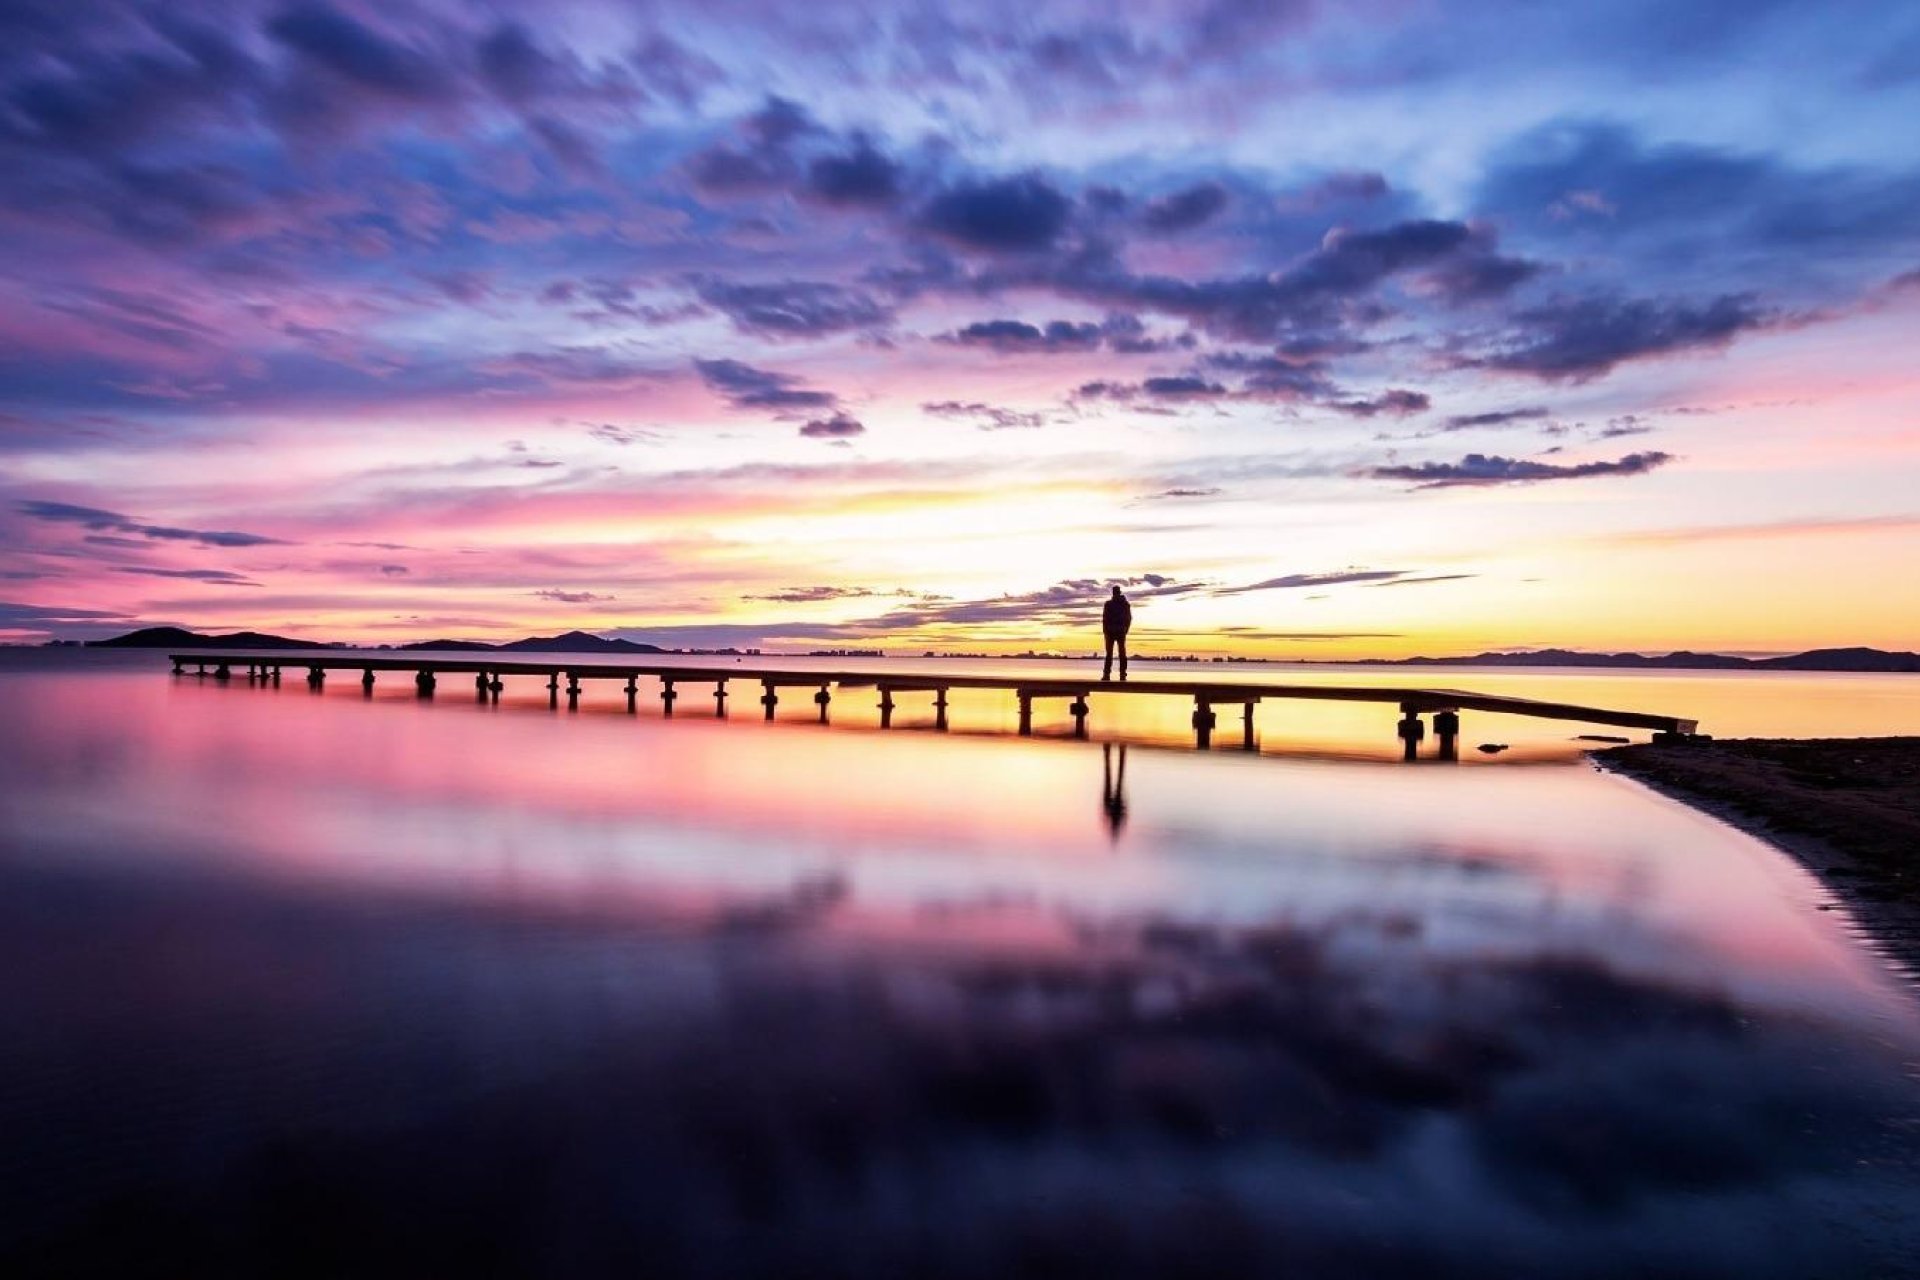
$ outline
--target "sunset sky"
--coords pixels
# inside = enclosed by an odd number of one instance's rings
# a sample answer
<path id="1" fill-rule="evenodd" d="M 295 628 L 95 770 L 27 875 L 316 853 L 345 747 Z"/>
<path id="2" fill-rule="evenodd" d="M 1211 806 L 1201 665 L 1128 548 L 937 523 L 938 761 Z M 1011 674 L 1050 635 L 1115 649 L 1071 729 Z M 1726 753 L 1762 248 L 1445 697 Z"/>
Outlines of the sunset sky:
<path id="1" fill-rule="evenodd" d="M 1353 658 L 1543 646 L 1779 652 L 1833 644 L 1920 644 L 1920 7 L 1910 3 L 1128 3 L 638 3 L 10 0 L 0 7 L 0 641 L 98 637 L 157 622 L 377 642 L 594 630 L 674 645 L 999 650 L 1090 647 L 1108 582 L 1127 585 L 1143 650 Z"/>

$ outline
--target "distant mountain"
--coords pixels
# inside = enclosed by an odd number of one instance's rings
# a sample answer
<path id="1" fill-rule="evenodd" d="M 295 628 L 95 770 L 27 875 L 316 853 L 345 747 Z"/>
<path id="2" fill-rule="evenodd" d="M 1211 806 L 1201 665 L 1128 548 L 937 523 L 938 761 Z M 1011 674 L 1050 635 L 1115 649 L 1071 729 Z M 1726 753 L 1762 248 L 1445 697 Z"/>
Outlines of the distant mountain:
<path id="1" fill-rule="evenodd" d="M 657 646 L 623 639 L 608 639 L 577 630 L 550 637 L 531 637 L 497 646 L 502 651 L 584 653 L 660 654 L 668 651 Z"/>
<path id="2" fill-rule="evenodd" d="M 1920 653 L 1883 651 L 1864 647 L 1851 647 L 1814 650 L 1790 657 L 1758 660 L 1754 664 L 1757 668 L 1799 670 L 1879 672 L 1920 672 Z"/>
<path id="3" fill-rule="evenodd" d="M 109 639 L 87 642 L 90 647 L 170 648 L 245 649 L 304 649 L 332 647 L 324 644 L 249 631 L 243 631 L 221 635 L 196 633 L 179 627 L 163 626 L 142 629 Z"/>
<path id="4" fill-rule="evenodd" d="M 1681 651 L 1655 656 L 1633 653 L 1588 653 L 1559 649 L 1518 652 L 1488 652 L 1462 657 L 1417 657 L 1395 660 L 1370 660 L 1363 665 L 1415 665 L 1724 670 L 1784 670 L 1842 672 L 1920 672 L 1920 654 L 1858 647 L 1815 650 L 1795 655 L 1763 659 L 1755 659 Z"/>
<path id="5" fill-rule="evenodd" d="M 481 642 L 445 639 L 437 639 L 428 641 L 412 643 L 396 646 L 396 650 L 413 651 L 487 651 L 495 649 L 499 646 Z"/>

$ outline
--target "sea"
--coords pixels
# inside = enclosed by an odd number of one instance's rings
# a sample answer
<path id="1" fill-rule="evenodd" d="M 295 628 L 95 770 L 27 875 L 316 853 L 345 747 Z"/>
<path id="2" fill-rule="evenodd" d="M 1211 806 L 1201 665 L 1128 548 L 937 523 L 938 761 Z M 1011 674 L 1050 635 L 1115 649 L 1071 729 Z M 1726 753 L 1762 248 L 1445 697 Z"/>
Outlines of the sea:
<path id="1" fill-rule="evenodd" d="M 574 705 L 535 676 L 507 676 L 497 699 L 450 675 L 425 699 L 404 675 L 337 672 L 316 692 L 291 654 L 281 684 L 176 673 L 153 651 L 0 649 L 0 1275 L 244 1276 L 1845 1277 L 1920 1275 L 1920 1011 L 1912 986 L 1810 871 L 1763 841 L 1593 764 L 1591 735 L 1647 738 L 1644 731 L 1463 712 L 1461 760 L 1401 762 L 1392 703 L 1264 700 L 1247 749 L 1238 707 L 1222 707 L 1211 750 L 1195 749 L 1191 699 L 1094 693 L 1084 739 L 1057 698 L 1040 701 L 1026 738 L 1012 693 L 955 690 L 941 729 L 929 693 L 901 693 L 886 729 L 872 687 L 782 688 L 771 721 L 745 678 L 718 715 L 710 684 L 682 683 L 671 717 L 649 678 L 630 705 L 619 681 L 588 680 Z M 1464 690 L 1688 717 L 1717 737 L 1920 733 L 1920 676 L 1138 663 L 1130 683 L 1199 679 Z M 782 668 L 1084 678 L 1090 665 L 1059 660 L 779 659 Z M 774 658 L 698 658 L 744 671 Z"/>

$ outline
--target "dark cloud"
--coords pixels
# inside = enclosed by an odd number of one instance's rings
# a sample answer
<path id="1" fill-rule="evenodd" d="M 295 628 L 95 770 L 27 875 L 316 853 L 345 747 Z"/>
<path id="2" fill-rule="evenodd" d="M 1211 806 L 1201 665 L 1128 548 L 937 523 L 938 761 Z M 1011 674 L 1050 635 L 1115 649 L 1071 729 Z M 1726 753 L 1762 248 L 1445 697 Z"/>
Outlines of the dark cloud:
<path id="1" fill-rule="evenodd" d="M 836 284 L 813 281 L 789 281 L 770 283 L 733 283 L 716 277 L 699 281 L 696 292 L 702 301 L 726 315 L 742 331 L 775 338 L 803 338 L 883 327 L 892 321 L 892 312 L 864 291 Z"/>
<path id="2" fill-rule="evenodd" d="M 902 166 L 882 153 L 864 136 L 857 136 L 849 152 L 814 157 L 808 165 L 804 190 L 807 195 L 831 205 L 854 206 L 887 206 L 896 202 L 903 192 L 904 172 Z"/>
<path id="3" fill-rule="evenodd" d="M 1349 416 L 1368 418 L 1383 415 L 1404 417 L 1426 412 L 1431 406 L 1431 400 L 1425 393 L 1402 389 L 1390 389 L 1377 396 L 1329 402 L 1325 407 Z"/>
<path id="4" fill-rule="evenodd" d="M 741 121 L 738 127 L 746 145 L 716 144 L 689 157 L 685 167 L 697 187 L 709 194 L 725 196 L 763 195 L 791 187 L 801 170 L 791 147 L 794 142 L 819 130 L 802 106 L 783 98 L 769 97 L 761 108 Z"/>
<path id="5" fill-rule="evenodd" d="M 1141 210 L 1140 221 L 1148 230 L 1158 234 L 1175 234 L 1195 228 L 1214 218 L 1226 208 L 1229 198 L 1228 190 L 1217 182 L 1206 182 L 1148 202 Z"/>
<path id="6" fill-rule="evenodd" d="M 272 37 L 315 66 L 364 88 L 395 99 L 419 101 L 439 100 L 452 96 L 455 81 L 443 63 L 429 54 L 388 39 L 362 23 L 330 6 L 308 2 L 290 7 L 266 23 L 266 30 Z"/>
<path id="7" fill-rule="evenodd" d="M 1103 336 L 1101 326 L 1090 322 L 1053 321 L 1042 327 L 1016 320 L 994 320 L 974 323 L 939 339 L 955 345 L 980 347 L 1004 354 L 1082 352 L 1099 348 Z"/>
<path id="8" fill-rule="evenodd" d="M 1606 424 L 1594 433 L 1594 439 L 1610 439 L 1651 433 L 1655 429 L 1637 415 L 1629 414 L 1609 419 Z"/>
<path id="9" fill-rule="evenodd" d="M 1486 428 L 1498 428 L 1519 425 L 1526 425 L 1545 419 L 1549 416 L 1549 410 L 1542 406 L 1528 406 L 1518 408 L 1451 416 L 1444 421 L 1440 429 L 1447 432 Z"/>
<path id="10" fill-rule="evenodd" d="M 1503 297 L 1525 282 L 1543 273 L 1547 269 L 1541 262 L 1490 252 L 1471 252 L 1459 255 L 1425 275 L 1424 279 L 1443 299 L 1459 304 Z"/>
<path id="11" fill-rule="evenodd" d="M 839 440 L 865 435 L 866 429 L 862 423 L 844 411 L 837 411 L 828 417 L 807 421 L 797 429 L 800 435 L 809 438 Z"/>
<path id="12" fill-rule="evenodd" d="M 1333 394 L 1335 389 L 1328 376 L 1326 362 L 1317 358 L 1295 358 L 1273 355 L 1227 351 L 1211 353 L 1205 360 L 1207 367 L 1243 374 L 1241 391 L 1246 397 L 1267 400 L 1290 401 L 1316 399 Z"/>
<path id="13" fill-rule="evenodd" d="M 1149 354 L 1190 348 L 1193 344 L 1191 337 L 1161 338 L 1150 335 L 1143 323 L 1135 316 L 1115 312 L 1100 322 L 1049 321 L 1043 326 L 1011 319 L 976 322 L 952 333 L 939 336 L 936 340 L 954 345 L 971 346 L 992 350 L 1001 354 L 1051 354 L 1085 352 L 1104 347 L 1116 354 Z"/>
<path id="14" fill-rule="evenodd" d="M 1167 489 L 1147 496 L 1149 500 L 1191 499 L 1213 497 L 1222 494 L 1223 490 L 1217 487 L 1195 488 L 1176 487 Z"/>
<path id="15" fill-rule="evenodd" d="M 1041 175 L 1030 173 L 992 180 L 961 182 L 933 198 L 920 213 L 919 226 L 959 247 L 994 252 L 1029 252 L 1049 249 L 1059 241 L 1069 225 L 1073 203 Z"/>
<path id="16" fill-rule="evenodd" d="M 236 531 L 200 530 L 144 523 L 118 513 L 84 506 L 48 501 L 20 501 L 15 504 L 17 510 L 31 518 L 47 522 L 76 524 L 93 531 L 126 534 L 147 540 L 192 542 L 207 547 L 247 547 L 267 545 L 293 545 L 285 540 Z M 120 545 L 139 545 L 123 541 Z"/>
<path id="17" fill-rule="evenodd" d="M 1197 375 L 1171 375 L 1146 378 L 1138 384 L 1101 380 L 1081 384 L 1075 389 L 1072 398 L 1079 401 L 1107 400 L 1122 403 L 1142 400 L 1173 403 L 1217 401 L 1230 398 L 1231 394 L 1224 385 Z"/>
<path id="18" fill-rule="evenodd" d="M 1674 460 L 1672 454 L 1650 451 L 1626 455 L 1616 460 L 1563 465 L 1474 453 L 1469 453 L 1457 463 L 1430 462 L 1414 465 L 1377 466 L 1367 473 L 1374 478 L 1412 482 L 1419 488 L 1486 486 L 1605 476 L 1643 475 Z"/>
<path id="19" fill-rule="evenodd" d="M 801 387 L 798 376 L 758 368 L 733 359 L 695 359 L 694 364 L 703 381 L 736 408 L 790 410 L 827 409 L 837 407 L 837 398 L 833 393 Z"/>
<path id="20" fill-rule="evenodd" d="M 1509 340 L 1492 354 L 1466 361 L 1471 365 L 1524 374 L 1551 381 L 1583 381 L 1602 376 L 1623 363 L 1691 351 L 1722 349 L 1740 334 L 1781 324 L 1781 317 L 1748 294 L 1724 295 L 1704 304 L 1670 300 L 1591 297 L 1561 300 L 1514 313 Z"/>
<path id="21" fill-rule="evenodd" d="M 1626 257 L 1662 277 L 1720 275 L 1730 263 L 1740 268 L 1766 264 L 1781 278 L 1811 285 L 1801 265 L 1817 258 L 1828 272 L 1850 276 L 1897 248 L 1919 246 L 1920 170 L 1858 166 L 1799 167 L 1775 155 L 1688 143 L 1650 143 L 1628 127 L 1592 122 L 1562 122 L 1525 134 L 1493 157 L 1476 201 L 1537 240 Z"/>
<path id="22" fill-rule="evenodd" d="M 1392 277 L 1411 271 L 1438 267 L 1457 254 L 1484 254 L 1492 249 L 1492 233 L 1453 221 L 1409 220 L 1366 232 L 1336 227 L 1311 253 L 1280 272 L 1203 280 L 1129 273 L 1112 254 L 1094 248 L 1037 268 L 1011 268 L 987 276 L 980 283 L 996 287 L 1046 287 L 1066 296 L 1132 313 L 1147 312 L 1179 316 L 1219 338 L 1261 343 L 1298 342 L 1345 346 L 1353 341 L 1350 330 L 1385 316 L 1367 296 Z"/>
<path id="23" fill-rule="evenodd" d="M 140 567 L 122 567 L 117 572 L 128 574 L 197 581 L 220 585 L 243 586 L 259 586 L 260 584 L 240 573 L 226 570 L 210 569 L 179 569 Z"/>
<path id="24" fill-rule="evenodd" d="M 616 597 L 587 591 L 571 591 L 554 588 L 537 590 L 531 593 L 534 597 L 558 603 L 573 604 L 581 604 L 613 601 Z"/>
<path id="25" fill-rule="evenodd" d="M 994 430 L 1018 428 L 1036 428 L 1044 425 L 1046 420 L 1042 413 L 1019 411 L 980 402 L 949 401 L 924 402 L 919 406 L 923 412 L 935 417 L 970 420 L 981 430 Z"/>
<path id="26" fill-rule="evenodd" d="M 181 15 L 157 15 L 152 29 L 163 38 L 157 45 L 111 50 L 75 42 L 5 87 L 5 111 L 0 113 L 0 137 L 51 151 L 110 157 L 114 152 L 175 131 L 224 120 L 243 110 L 248 96 L 264 82 L 264 71 L 229 34 Z"/>

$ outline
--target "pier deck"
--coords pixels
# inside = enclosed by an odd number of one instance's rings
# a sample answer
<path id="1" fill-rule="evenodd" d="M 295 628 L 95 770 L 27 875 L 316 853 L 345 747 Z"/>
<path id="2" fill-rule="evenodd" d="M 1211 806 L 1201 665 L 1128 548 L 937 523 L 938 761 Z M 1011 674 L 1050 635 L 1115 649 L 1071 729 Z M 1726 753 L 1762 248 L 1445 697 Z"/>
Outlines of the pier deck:
<path id="1" fill-rule="evenodd" d="M 1460 711 L 1474 711 L 1639 729 L 1679 738 L 1696 733 L 1697 722 L 1683 717 L 1440 688 L 1367 685 L 1277 684 L 1206 679 L 1145 679 L 1114 683 L 1044 674 L 1031 678 L 903 671 L 799 669 L 760 664 L 719 667 L 657 662 L 603 662 L 593 658 L 534 660 L 351 653 L 209 652 L 169 654 L 176 676 L 194 666 L 197 674 L 227 681 L 241 667 L 250 681 L 280 682 L 283 667 L 304 670 L 309 687 L 322 688 L 329 671 L 360 673 L 360 683 L 370 691 L 379 673 L 408 673 L 421 696 L 432 696 L 441 677 L 472 675 L 479 696 L 498 698 L 504 676 L 543 676 L 553 704 L 563 695 L 576 706 L 584 680 L 621 680 L 631 710 L 642 678 L 659 680 L 663 708 L 671 716 L 681 685 L 712 686 L 716 714 L 725 715 L 729 683 L 759 684 L 765 719 L 773 719 L 781 689 L 812 689 L 821 721 L 826 721 L 833 690 L 868 689 L 878 693 L 882 728 L 890 726 L 896 694 L 933 693 L 937 728 L 946 729 L 949 690 L 978 689 L 1011 692 L 1019 701 L 1019 733 L 1032 733 L 1032 705 L 1035 699 L 1068 698 L 1076 734 L 1085 736 L 1091 696 L 1172 696 L 1192 699 L 1196 746 L 1210 747 L 1220 704 L 1242 708 L 1243 745 L 1252 749 L 1255 706 L 1266 700 L 1354 701 L 1396 705 L 1401 713 L 1396 729 L 1407 759 L 1415 759 L 1428 730 L 1422 716 L 1431 716 L 1441 758 L 1452 758 L 1457 750 Z"/>

